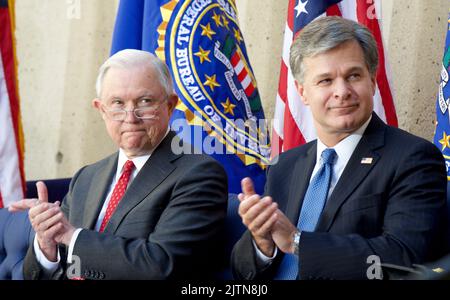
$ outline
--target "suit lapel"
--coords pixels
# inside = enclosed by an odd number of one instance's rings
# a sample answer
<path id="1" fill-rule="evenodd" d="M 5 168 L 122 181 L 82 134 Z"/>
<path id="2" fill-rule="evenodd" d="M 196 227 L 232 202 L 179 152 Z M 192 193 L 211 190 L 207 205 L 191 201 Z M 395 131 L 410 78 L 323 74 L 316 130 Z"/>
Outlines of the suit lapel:
<path id="1" fill-rule="evenodd" d="M 383 146 L 384 144 L 384 133 L 386 126 L 374 113 L 372 119 L 346 166 L 341 176 L 338 181 L 336 186 L 329 198 L 322 213 L 316 228 L 316 231 L 328 231 L 338 210 L 345 201 L 349 198 L 352 193 L 368 175 L 369 173 L 379 160 L 380 156 L 375 150 Z M 361 162 L 363 158 L 372 158 L 372 162 L 370 164 Z"/>
<path id="2" fill-rule="evenodd" d="M 313 142 L 311 146 L 303 155 L 298 157 L 291 181 L 291 187 L 289 194 L 288 202 L 286 210 L 286 215 L 293 224 L 296 225 L 299 217 L 300 211 L 306 191 L 308 187 L 310 178 L 316 162 L 317 142 Z"/>
<path id="3" fill-rule="evenodd" d="M 114 233 L 117 229 L 121 222 L 126 216 L 128 212 L 141 202 L 144 199 L 172 173 L 175 167 L 171 162 L 180 156 L 174 154 L 171 150 L 171 142 L 173 138 L 177 138 L 173 132 L 170 132 L 154 152 L 137 175 L 126 191 L 122 199 L 119 203 L 107 226 L 106 225 L 104 233 Z"/>
<path id="4" fill-rule="evenodd" d="M 88 228 L 92 229 L 95 225 L 102 206 L 106 197 L 114 175 L 116 173 L 118 157 L 118 153 L 110 156 L 107 160 L 105 167 L 98 170 L 94 178 L 95 183 L 91 184 L 86 201 L 86 203 L 83 220 L 82 228 Z"/>

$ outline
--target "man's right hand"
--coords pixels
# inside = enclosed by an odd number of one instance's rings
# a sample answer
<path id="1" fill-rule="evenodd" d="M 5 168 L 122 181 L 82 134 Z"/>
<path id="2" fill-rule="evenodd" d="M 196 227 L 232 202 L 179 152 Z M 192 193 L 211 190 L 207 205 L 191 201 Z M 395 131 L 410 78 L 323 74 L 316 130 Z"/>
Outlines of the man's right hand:
<path id="1" fill-rule="evenodd" d="M 261 252 L 268 257 L 272 256 L 275 248 L 275 244 L 272 238 L 271 231 L 272 227 L 275 223 L 276 219 L 275 213 L 278 207 L 276 203 L 272 201 L 272 197 L 265 197 L 261 199 L 259 195 L 255 193 L 253 184 L 250 178 L 244 178 L 241 183 L 243 193 L 238 194 L 238 198 L 241 202 L 239 206 L 239 214 L 241 217 L 243 222 L 250 231 L 256 244 Z"/>

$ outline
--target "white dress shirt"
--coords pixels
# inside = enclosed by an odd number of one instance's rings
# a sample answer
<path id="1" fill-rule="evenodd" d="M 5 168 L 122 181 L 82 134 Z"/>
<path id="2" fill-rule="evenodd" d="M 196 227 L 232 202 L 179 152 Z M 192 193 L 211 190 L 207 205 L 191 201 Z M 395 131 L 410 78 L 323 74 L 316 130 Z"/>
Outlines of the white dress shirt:
<path id="1" fill-rule="evenodd" d="M 105 215 L 108 204 L 110 200 L 116 183 L 120 178 L 122 174 L 124 165 L 129 158 L 128 158 L 123 150 L 119 148 L 119 154 L 117 167 L 115 176 L 114 176 L 108 191 L 106 199 L 103 204 L 102 208 L 100 212 L 95 226 L 95 230 L 99 231 L 102 222 Z M 38 261 L 42 266 L 47 274 L 51 274 L 56 270 L 60 261 L 60 255 L 58 250 L 57 262 L 53 262 L 49 261 L 42 252 L 38 244 L 37 238 L 35 236 L 34 243 L 34 250 Z M 134 179 L 150 157 L 153 151 L 151 151 L 150 154 L 137 157 L 133 158 L 132 160 L 135 166 L 135 168 L 130 176 L 127 188 Z M 67 262 L 72 264 L 72 256 L 75 243 L 79 234 L 83 228 L 77 228 L 72 236 L 69 246 L 68 253 Z M 170 130 L 170 128 L 168 128 L 166 133 L 162 140 L 166 137 Z M 159 144 L 154 148 L 155 150 Z"/>
<path id="2" fill-rule="evenodd" d="M 372 116 L 358 129 L 350 135 L 331 148 L 335 149 L 336 155 L 336 159 L 333 166 L 332 171 L 333 171 L 328 194 L 328 199 L 332 193 L 340 177 L 355 149 L 357 145 L 361 139 L 372 117 Z M 321 155 L 324 150 L 328 148 L 318 137 L 317 141 L 316 162 L 310 178 L 310 182 L 315 175 L 319 170 L 322 164 L 322 160 Z M 260 264 L 261 263 L 265 265 L 269 263 L 274 259 L 277 254 L 278 250 L 276 246 L 274 253 L 272 257 L 268 257 L 263 254 L 258 248 L 255 242 L 253 240 L 254 247 L 256 250 L 257 256 L 260 260 Z M 295 226 L 298 224 L 294 224 Z"/>

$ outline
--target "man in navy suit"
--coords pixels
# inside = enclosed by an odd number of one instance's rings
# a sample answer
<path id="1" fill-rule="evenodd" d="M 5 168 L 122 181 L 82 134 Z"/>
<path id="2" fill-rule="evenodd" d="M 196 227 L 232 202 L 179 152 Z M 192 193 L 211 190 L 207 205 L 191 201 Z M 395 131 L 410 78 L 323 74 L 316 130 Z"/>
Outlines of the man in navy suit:
<path id="1" fill-rule="evenodd" d="M 264 198 L 254 193 L 251 181 L 245 178 L 242 183 L 243 192 L 239 196 L 240 202 L 239 213 L 248 229 L 234 247 L 232 255 L 233 275 L 239 279 L 273 278 L 278 279 L 363 279 L 382 278 L 381 266 L 388 264 L 407 266 L 434 260 L 446 252 L 446 187 L 447 181 L 444 161 L 440 152 L 432 143 L 401 130 L 385 125 L 373 111 L 373 98 L 376 87 L 376 75 L 378 63 L 377 45 L 368 29 L 355 22 L 336 17 L 324 17 L 306 26 L 291 47 L 290 62 L 297 89 L 304 104 L 311 108 L 318 139 L 280 155 L 277 163 L 269 168 Z"/>

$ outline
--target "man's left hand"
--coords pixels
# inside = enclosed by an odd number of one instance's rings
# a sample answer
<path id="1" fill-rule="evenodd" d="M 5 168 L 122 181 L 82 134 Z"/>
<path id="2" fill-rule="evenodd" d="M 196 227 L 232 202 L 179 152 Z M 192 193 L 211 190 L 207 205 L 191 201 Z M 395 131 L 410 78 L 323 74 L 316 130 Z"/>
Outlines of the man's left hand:
<path id="1" fill-rule="evenodd" d="M 74 226 L 72 226 L 65 216 L 61 211 L 62 216 L 59 221 L 59 222 L 54 225 L 59 227 L 58 233 L 54 238 L 57 243 L 61 243 L 67 246 L 69 246 L 72 237 L 76 229 Z"/>

